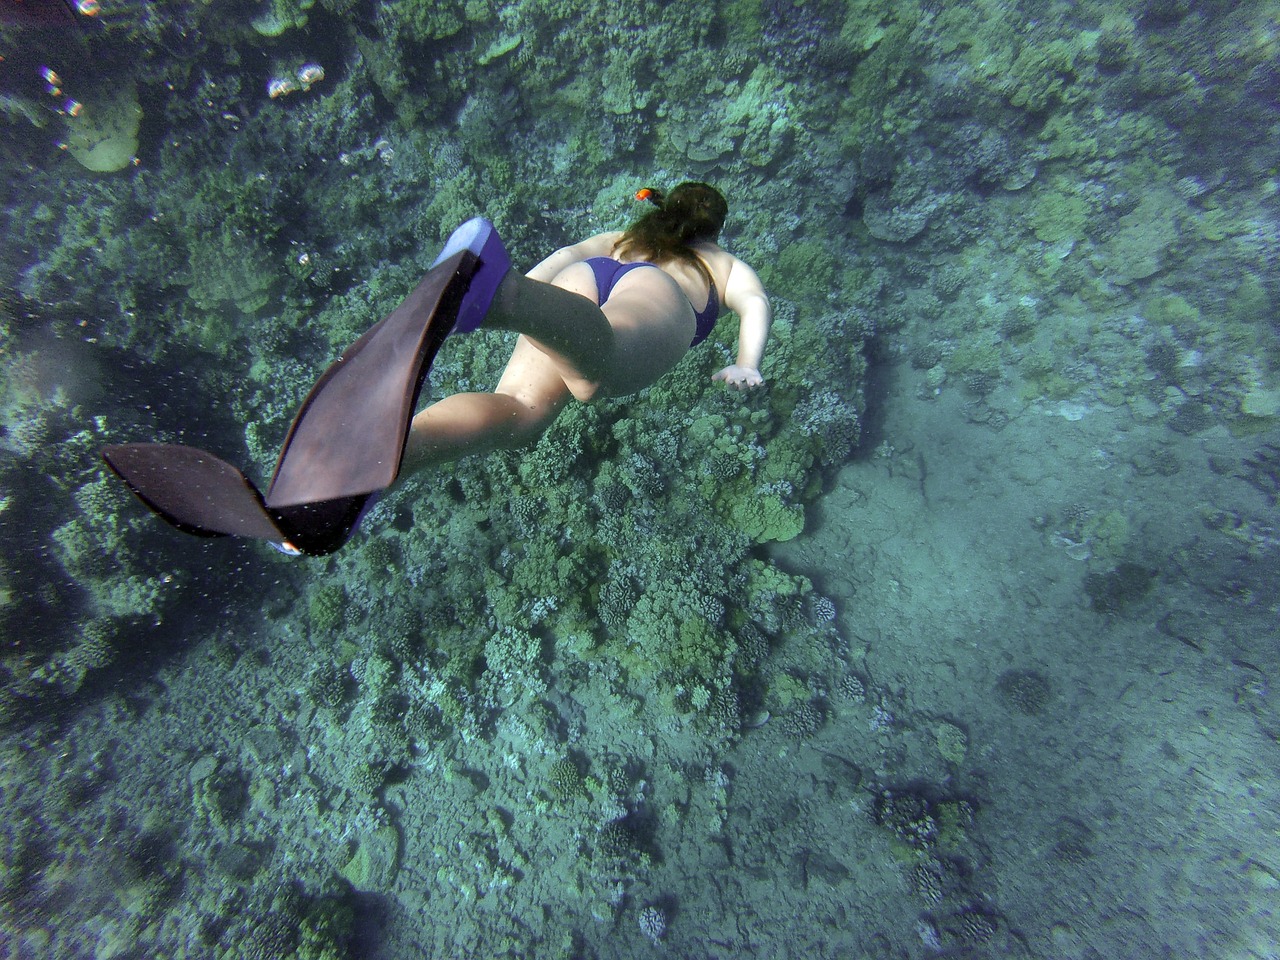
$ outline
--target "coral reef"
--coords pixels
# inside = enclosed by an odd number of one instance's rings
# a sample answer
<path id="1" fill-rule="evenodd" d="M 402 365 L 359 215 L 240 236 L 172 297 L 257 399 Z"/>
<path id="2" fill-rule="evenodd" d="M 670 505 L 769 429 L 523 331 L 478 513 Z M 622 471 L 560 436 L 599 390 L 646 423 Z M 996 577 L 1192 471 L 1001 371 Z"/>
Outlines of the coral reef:
<path id="1" fill-rule="evenodd" d="M 346 701 L 349 695 L 350 674 L 346 669 L 331 661 L 327 661 L 316 666 L 308 677 L 306 691 L 308 697 L 317 705 L 333 709 L 341 707 Z"/>
<path id="2" fill-rule="evenodd" d="M 1012 707 L 1023 714 L 1035 715 L 1042 713 L 1050 701 L 1052 690 L 1048 679 L 1037 671 L 1029 669 L 1014 669 L 1003 672 L 996 682 L 996 689 L 1000 696 Z"/>
<path id="3" fill-rule="evenodd" d="M 852 549 L 827 597 L 770 552 L 816 528 L 812 505 L 864 442 L 896 444 L 866 398 L 868 361 L 906 360 L 933 412 L 956 400 L 974 425 L 1048 416 L 1066 430 L 1105 408 L 1163 432 L 1099 457 L 1142 479 L 1189 475 L 1219 433 L 1243 439 L 1254 454 L 1215 460 L 1221 478 L 1268 507 L 1280 493 L 1273 430 L 1280 417 L 1274 167 L 1275 5 L 1156 0 L 1058 5 L 731 1 L 715 4 L 254 0 L 236 6 L 167 0 L 114 6 L 57 44 L 0 24 L 15 82 L 0 98 L 0 156 L 9 174 L 0 274 L 0 510 L 10 547 L 0 566 L 0 728 L 17 746 L 5 754 L 7 815 L 0 894 L 17 953 L 343 957 L 363 893 L 398 899 L 429 954 L 609 956 L 608 929 L 690 953 L 675 897 L 656 897 L 665 844 L 714 838 L 736 867 L 771 872 L 730 836 L 746 805 L 727 750 L 758 737 L 787 758 L 817 756 L 838 723 L 882 753 L 843 775 L 841 805 L 868 807 L 893 858 L 927 913 L 889 951 L 996 952 L 1011 929 L 957 850 L 975 825 L 967 803 L 924 786 L 861 786 L 908 763 L 961 781 L 981 729 L 957 703 L 911 704 L 926 693 L 915 675 L 889 681 L 857 656 L 858 576 L 877 558 Z M 519 265 L 636 216 L 635 188 L 690 178 L 715 181 L 732 200 L 725 245 L 759 268 L 777 310 L 759 393 L 729 394 L 709 376 L 734 356 L 734 319 L 644 395 L 570 406 L 537 444 L 402 480 L 341 555 L 297 564 L 252 548 L 182 540 L 153 522 L 97 463 L 102 444 L 152 436 L 246 454 L 261 479 L 315 373 L 411 289 L 455 224 L 482 210 L 499 224 Z M 1037 528 L 1087 566 L 1074 602 L 1122 624 L 1168 576 L 1143 513 L 1103 482 L 1055 494 Z M 423 396 L 493 388 L 515 337 L 489 331 L 445 342 Z M 1224 578 L 1223 591 L 1246 601 L 1277 539 L 1268 518 L 1224 502 L 1200 517 L 1255 578 Z M 1071 684 L 1049 666 L 1000 673 L 993 698 L 1012 728 L 1050 721 Z M 807 852 L 798 873 L 838 888 L 854 868 Z M 1060 863 L 1079 864 L 1099 845 L 1078 833 L 1050 841 Z M 534 902 L 548 912 L 537 934 L 514 913 Z M 143 824 L 138 795 L 174 821 Z M 894 590 L 922 589 L 895 570 Z"/>
<path id="4" fill-rule="evenodd" d="M 666 914 L 660 906 L 650 905 L 642 909 L 638 916 L 638 923 L 641 933 L 654 944 L 659 943 L 666 934 L 667 926 Z"/>
<path id="5" fill-rule="evenodd" d="M 1130 606 L 1143 598 L 1150 590 L 1155 580 L 1156 572 L 1147 566 L 1131 561 L 1126 561 L 1105 572 L 1091 573 L 1085 579 L 1084 587 L 1093 610 L 1101 614 L 1112 615 L 1124 614 Z"/>
<path id="6" fill-rule="evenodd" d="M 555 798 L 562 801 L 571 800 L 585 794 L 585 781 L 576 761 L 570 757 L 563 757 L 552 764 L 547 780 L 550 791 Z"/>

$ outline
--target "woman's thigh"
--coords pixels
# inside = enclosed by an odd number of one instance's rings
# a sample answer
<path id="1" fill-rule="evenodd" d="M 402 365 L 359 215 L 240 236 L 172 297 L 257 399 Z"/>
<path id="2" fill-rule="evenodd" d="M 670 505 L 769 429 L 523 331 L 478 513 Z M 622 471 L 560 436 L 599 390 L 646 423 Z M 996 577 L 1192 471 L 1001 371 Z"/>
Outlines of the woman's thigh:
<path id="1" fill-rule="evenodd" d="M 548 427 L 569 400 L 570 391 L 557 366 L 541 347 L 524 335 L 520 335 L 512 354 L 495 389 L 495 393 L 508 396 L 518 402 L 520 423 L 513 424 L 514 431 L 536 436 Z"/>

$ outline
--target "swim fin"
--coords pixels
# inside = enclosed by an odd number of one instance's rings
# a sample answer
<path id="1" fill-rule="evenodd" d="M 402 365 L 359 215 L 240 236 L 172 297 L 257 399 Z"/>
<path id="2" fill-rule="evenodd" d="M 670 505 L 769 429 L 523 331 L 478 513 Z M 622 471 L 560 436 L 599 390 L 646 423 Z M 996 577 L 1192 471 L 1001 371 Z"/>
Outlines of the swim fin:
<path id="1" fill-rule="evenodd" d="M 436 354 L 464 309 L 481 301 L 486 308 L 498 283 L 480 275 L 483 265 L 474 242 L 463 244 L 432 268 L 400 306 L 351 345 L 320 377 L 296 414 L 265 496 L 235 467 L 204 451 L 173 444 L 127 444 L 105 447 L 104 460 L 148 507 L 180 531 L 203 536 L 243 536 L 278 541 L 305 554 L 322 555 L 335 551 L 346 542 L 371 498 L 394 481 L 399 471 L 419 393 Z"/>
<path id="2" fill-rule="evenodd" d="M 77 25 L 82 16 L 92 16 L 92 14 L 84 14 L 72 0 L 0 0 L 0 23 L 18 26 L 41 27 L 68 27 Z"/>
<path id="3" fill-rule="evenodd" d="M 479 267 L 460 308 L 453 333 L 469 333 L 477 329 L 487 313 L 500 283 L 511 268 L 510 258 L 493 223 L 485 217 L 477 216 L 459 226 L 452 234 L 434 263 L 434 267 L 461 250 L 469 250 L 480 258 Z"/>

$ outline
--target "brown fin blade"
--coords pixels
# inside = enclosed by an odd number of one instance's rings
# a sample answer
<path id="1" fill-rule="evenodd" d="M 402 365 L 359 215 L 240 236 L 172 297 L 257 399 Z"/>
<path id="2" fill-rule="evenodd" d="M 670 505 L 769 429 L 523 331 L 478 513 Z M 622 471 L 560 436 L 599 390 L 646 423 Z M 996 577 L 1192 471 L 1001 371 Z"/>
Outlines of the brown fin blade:
<path id="1" fill-rule="evenodd" d="M 389 486 L 398 474 L 416 403 L 429 368 L 452 327 L 479 261 L 471 251 L 462 251 L 431 270 L 399 306 L 358 340 L 320 377 L 294 419 L 266 498 L 240 470 L 206 451 L 175 444 L 128 444 L 105 447 L 102 457 L 148 507 L 180 531 L 202 536 L 241 536 L 288 542 L 306 554 L 327 554 L 347 541 L 371 495 Z"/>
<path id="2" fill-rule="evenodd" d="M 431 270 L 395 310 L 361 337 L 321 376 L 301 406 L 285 441 L 265 500 L 271 510 L 369 494 L 389 487 L 398 475 L 420 389 L 434 357 L 452 328 L 459 305 L 479 262 L 475 255 L 465 250 Z"/>
<path id="3" fill-rule="evenodd" d="M 23 27 L 73 27 L 79 25 L 80 15 L 72 0 L 0 0 L 0 23 Z"/>
<path id="4" fill-rule="evenodd" d="M 178 529 L 195 535 L 259 537 L 278 540 L 284 538 L 265 509 L 261 495 L 251 482 L 234 466 L 205 451 L 180 445 L 147 443 L 107 446 L 102 455 L 111 468 L 149 508 Z"/>

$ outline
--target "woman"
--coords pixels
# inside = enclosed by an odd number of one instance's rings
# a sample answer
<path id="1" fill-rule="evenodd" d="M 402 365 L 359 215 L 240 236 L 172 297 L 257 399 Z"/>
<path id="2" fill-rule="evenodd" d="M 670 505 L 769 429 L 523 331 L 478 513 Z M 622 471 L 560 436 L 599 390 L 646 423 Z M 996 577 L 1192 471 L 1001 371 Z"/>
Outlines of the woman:
<path id="1" fill-rule="evenodd" d="M 624 396 L 650 385 L 675 366 L 690 347 L 708 337 L 722 303 L 741 317 L 737 361 L 712 376 L 732 389 L 749 390 L 764 384 L 759 367 L 771 321 L 771 311 L 765 290 L 753 269 L 716 244 L 728 210 L 723 196 L 707 183 L 683 182 L 666 197 L 648 187 L 637 195 L 657 206 L 625 232 L 602 233 L 552 253 L 523 277 L 512 270 L 501 280 L 483 325 L 517 331 L 520 337 L 494 393 L 458 393 L 429 406 L 414 417 L 403 465 L 405 471 L 454 460 L 469 454 L 520 447 L 539 438 L 572 397 L 585 403 L 597 396 Z"/>
<path id="2" fill-rule="evenodd" d="M 641 191 L 659 206 L 624 233 L 601 234 L 555 252 L 523 278 L 512 270 L 493 225 L 478 216 L 455 231 L 440 258 L 405 301 L 344 353 L 318 380 L 293 421 L 266 495 L 234 466 L 205 451 L 171 443 L 127 443 L 104 447 L 104 460 L 152 510 L 178 529 L 203 536 L 245 536 L 269 540 L 285 553 L 323 555 L 342 547 L 371 503 L 404 471 L 479 453 L 521 446 L 540 437 L 572 396 L 585 403 L 598 395 L 622 396 L 651 385 L 712 331 L 722 301 L 741 317 L 738 361 L 713 376 L 736 390 L 762 385 L 758 367 L 772 318 L 766 294 L 754 270 L 716 245 L 728 209 L 722 196 L 706 184 L 685 183 L 665 199 L 652 190 Z M 452 395 L 413 416 L 407 443 L 403 432 L 424 374 L 447 332 L 432 325 L 447 318 L 454 333 L 472 330 L 482 323 L 522 334 L 494 393 Z M 437 312 L 444 303 L 452 304 L 448 316 Z"/>

